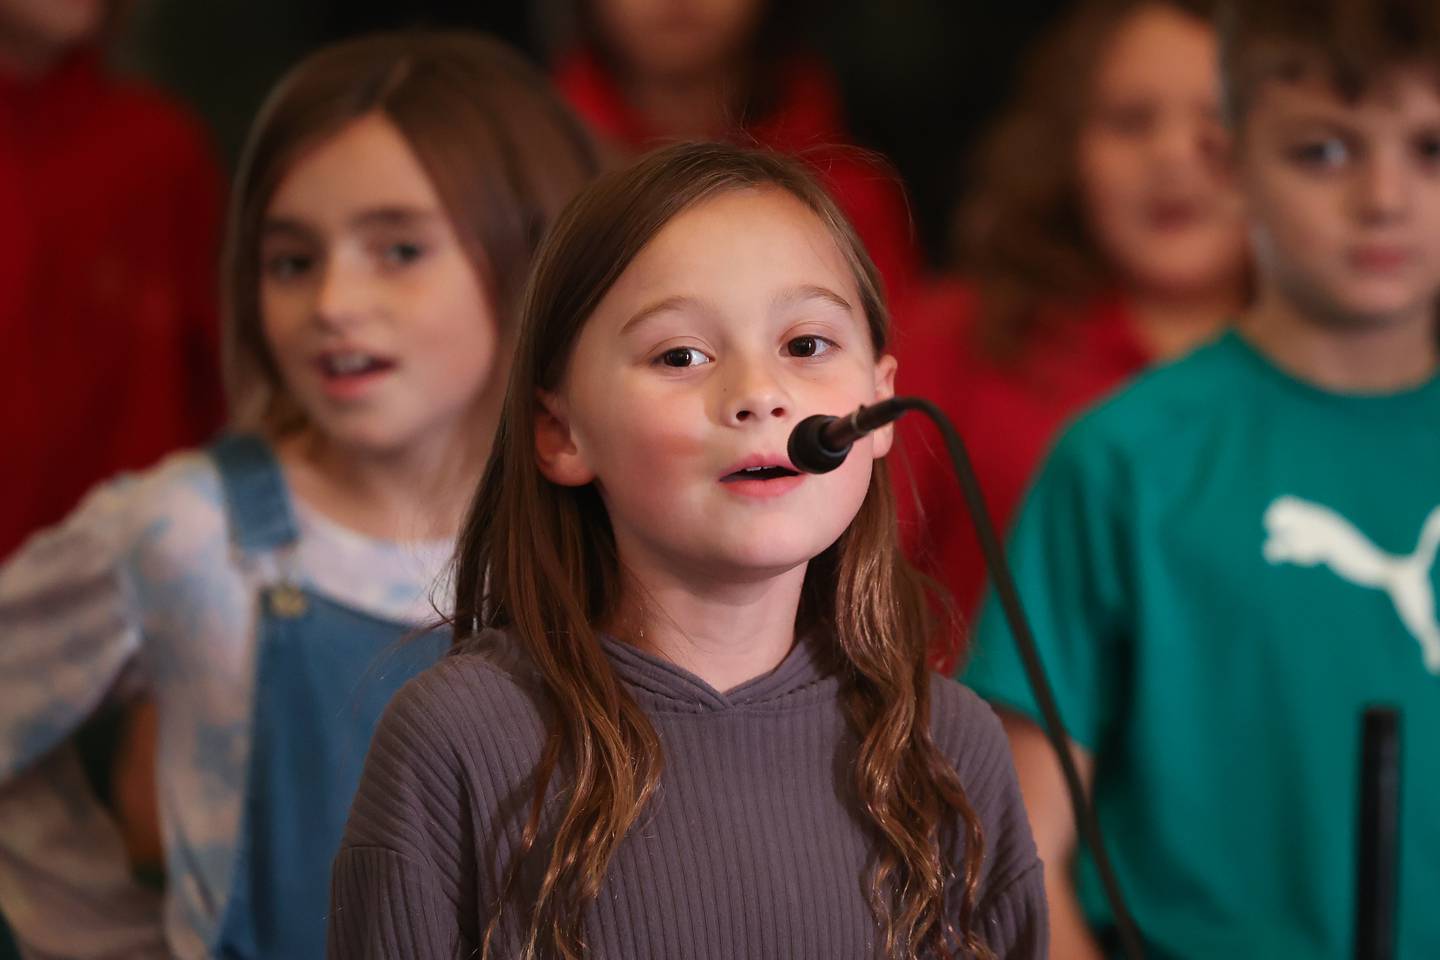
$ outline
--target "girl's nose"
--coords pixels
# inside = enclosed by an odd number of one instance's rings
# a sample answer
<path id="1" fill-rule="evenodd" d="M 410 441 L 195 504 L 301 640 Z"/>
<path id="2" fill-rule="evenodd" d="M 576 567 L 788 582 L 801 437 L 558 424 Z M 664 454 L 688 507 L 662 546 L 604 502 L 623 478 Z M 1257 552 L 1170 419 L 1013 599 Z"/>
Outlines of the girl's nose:
<path id="1" fill-rule="evenodd" d="M 361 306 L 364 294 L 364 282 L 338 260 L 332 259 L 322 265 L 322 271 L 315 289 L 313 316 L 317 323 L 328 328 L 342 328 L 351 324 L 362 312 Z"/>
<path id="2" fill-rule="evenodd" d="M 1166 116 L 1158 123 L 1150 141 L 1151 157 L 1164 175 L 1177 176 L 1208 170 L 1213 164 L 1219 152 L 1219 140 L 1222 135 L 1217 126 L 1203 118 L 1186 115 Z"/>
<path id="3" fill-rule="evenodd" d="M 725 420 L 729 425 L 738 426 L 760 422 L 770 419 L 783 419 L 789 415 L 793 406 L 791 399 L 775 377 L 756 366 L 747 366 L 728 387 L 725 402 Z"/>

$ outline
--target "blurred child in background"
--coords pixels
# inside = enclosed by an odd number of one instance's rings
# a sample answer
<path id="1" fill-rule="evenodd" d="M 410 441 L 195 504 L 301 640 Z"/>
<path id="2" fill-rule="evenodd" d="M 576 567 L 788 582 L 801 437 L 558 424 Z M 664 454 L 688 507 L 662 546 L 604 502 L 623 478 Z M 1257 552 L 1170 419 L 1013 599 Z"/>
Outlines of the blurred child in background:
<path id="1" fill-rule="evenodd" d="M 207 440 L 221 422 L 215 284 L 223 185 L 200 125 L 159 93 L 115 79 L 105 70 L 99 45 L 118 6 L 105 0 L 0 0 L 0 254 L 0 436 L 5 448 L 4 509 L 0 511 L 0 560 L 32 532 L 61 520 L 90 486 L 120 470 L 147 467 L 168 451 Z"/>
<path id="2" fill-rule="evenodd" d="M 1213 335 L 1243 303 L 1248 279 L 1241 207 L 1223 162 L 1214 30 L 1204 8 L 1187 0 L 1088 0 L 1036 51 L 1014 106 L 983 147 L 975 189 L 961 219 L 965 274 L 926 293 L 897 341 L 900 392 L 926 395 L 947 409 L 966 441 L 996 522 L 1007 525 L 1058 427 L 1079 410 L 1157 360 L 1174 357 Z M 967 613 L 977 606 L 985 572 L 969 518 L 940 445 L 917 418 L 903 424 L 904 451 L 920 501 L 920 515 L 906 517 L 907 534 L 924 568 L 938 575 Z M 911 478 L 901 476 L 901 505 L 913 506 Z"/>
<path id="3" fill-rule="evenodd" d="M 604 142 L 625 152 L 641 151 L 660 142 L 681 139 L 735 139 L 802 156 L 810 162 L 856 228 L 885 281 L 892 302 L 908 294 L 920 263 L 903 191 L 892 173 L 850 148 L 835 79 L 821 61 L 804 51 L 798 36 L 819 13 L 803 0 L 732 0 L 678 4 L 664 0 L 577 0 L 583 44 L 560 61 L 554 77 L 564 95 Z"/>
<path id="4" fill-rule="evenodd" d="M 1010 558 L 1123 891 L 1153 957 L 1353 957 L 1361 713 L 1369 703 L 1390 703 L 1403 711 L 1395 957 L 1440 957 L 1440 817 L 1440 757 L 1431 738 L 1440 727 L 1440 629 L 1435 598 L 1440 579 L 1440 353 L 1440 10 L 1429 0 L 1234 0 L 1222 22 L 1227 110 L 1235 139 L 1235 172 L 1247 204 L 1255 254 L 1255 298 L 1231 331 L 1172 365 L 1157 369 L 1079 421 L 1062 437 L 1041 473 L 1015 529 Z M 1057 957 L 1099 957 L 1113 926 L 1089 856 L 1077 858 L 1071 808 L 1008 631 L 992 605 L 987 605 L 966 682 L 1002 707 L 1047 876 Z"/>
<path id="5" fill-rule="evenodd" d="M 145 473 L 99 487 L 62 525 L 32 538 L 0 572 L 0 903 L 28 948 L 47 955 L 314 958 L 322 953 L 329 869 L 374 722 L 392 690 L 438 651 L 435 642 L 400 642 L 432 614 L 428 596 L 446 562 L 497 422 L 523 277 L 551 218 L 596 169 L 589 137 L 536 72 L 505 47 L 478 35 L 405 33 L 344 42 L 309 57 L 282 80 L 257 119 L 238 175 L 225 270 L 226 366 L 236 431 L 208 449 L 175 455 Z M 66 745 L 75 728 L 101 705 L 139 693 L 153 698 L 158 735 L 156 774 L 168 880 L 163 924 L 136 906 L 115 829 L 85 791 Z"/>

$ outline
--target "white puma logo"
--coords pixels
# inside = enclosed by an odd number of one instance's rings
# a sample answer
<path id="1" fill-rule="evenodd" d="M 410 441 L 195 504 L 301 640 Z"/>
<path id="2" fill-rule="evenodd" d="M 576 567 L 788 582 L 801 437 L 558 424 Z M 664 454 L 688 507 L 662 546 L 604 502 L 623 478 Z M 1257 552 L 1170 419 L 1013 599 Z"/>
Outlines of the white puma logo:
<path id="1" fill-rule="evenodd" d="M 1440 505 L 1433 509 L 1423 524 L 1416 550 L 1408 556 L 1395 556 L 1382 551 L 1340 514 L 1326 507 L 1291 496 L 1281 496 L 1269 505 L 1262 519 L 1268 535 L 1262 554 L 1271 564 L 1290 563 L 1302 566 L 1327 565 L 1337 576 L 1357 585 L 1386 591 L 1405 627 L 1420 644 L 1426 669 L 1440 676 L 1440 624 L 1436 620 L 1436 604 L 1430 573 L 1440 541 Z"/>

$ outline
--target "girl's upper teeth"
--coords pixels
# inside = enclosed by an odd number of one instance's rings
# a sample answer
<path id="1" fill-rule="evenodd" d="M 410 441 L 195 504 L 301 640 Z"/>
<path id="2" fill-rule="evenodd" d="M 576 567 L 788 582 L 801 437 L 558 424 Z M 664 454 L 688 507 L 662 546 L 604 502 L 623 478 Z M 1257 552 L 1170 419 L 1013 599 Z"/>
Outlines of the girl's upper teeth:
<path id="1" fill-rule="evenodd" d="M 336 373 L 345 374 L 360 372 L 372 364 L 372 358 L 368 355 L 361 353 L 332 354 L 329 359 L 329 365 Z"/>

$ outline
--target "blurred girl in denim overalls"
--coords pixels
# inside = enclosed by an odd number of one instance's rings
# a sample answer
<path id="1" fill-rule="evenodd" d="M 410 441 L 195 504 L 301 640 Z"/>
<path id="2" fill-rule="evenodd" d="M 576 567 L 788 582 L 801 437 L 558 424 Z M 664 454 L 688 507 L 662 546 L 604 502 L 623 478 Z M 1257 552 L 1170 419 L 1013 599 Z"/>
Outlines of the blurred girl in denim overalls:
<path id="1" fill-rule="evenodd" d="M 45 955 L 309 958 L 322 955 L 329 870 L 374 723 L 391 693 L 446 645 L 416 630 L 436 616 L 428 603 L 489 450 L 507 370 L 516 307 L 531 255 L 554 214 L 594 171 L 595 159 L 586 135 L 528 65 L 497 43 L 478 36 L 404 33 L 347 41 L 309 57 L 284 78 L 260 113 L 238 172 L 225 267 L 226 364 L 235 430 L 206 450 L 183 453 L 95 490 L 64 523 L 31 539 L 0 572 L 0 903 L 23 946 Z M 134 882 L 118 825 L 94 799 L 71 750 L 70 736 L 97 708 L 144 701 L 131 741 L 142 759 L 150 745 L 167 882 L 162 905 Z M 120 821 L 143 829 L 150 778 L 133 776 L 118 790 Z"/>

